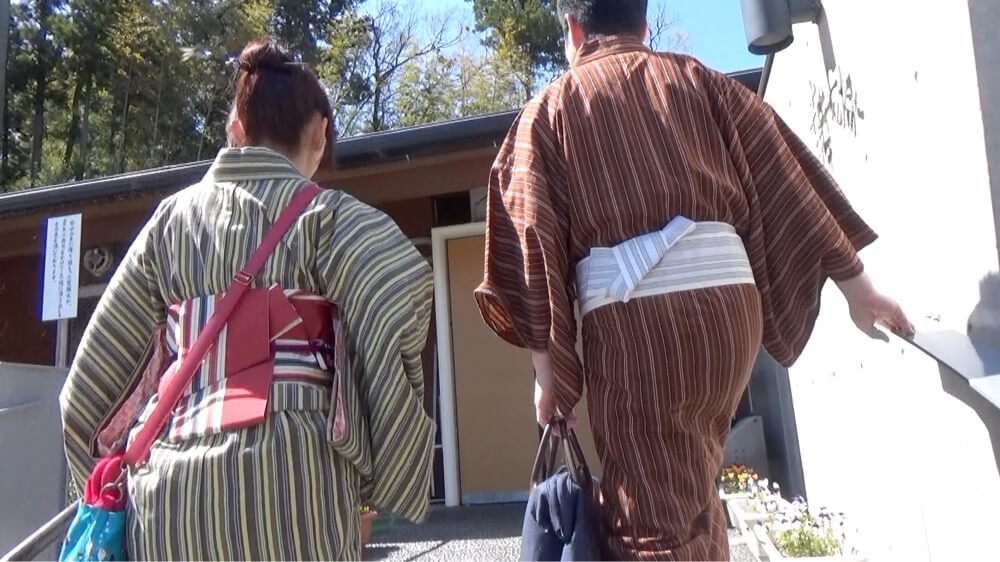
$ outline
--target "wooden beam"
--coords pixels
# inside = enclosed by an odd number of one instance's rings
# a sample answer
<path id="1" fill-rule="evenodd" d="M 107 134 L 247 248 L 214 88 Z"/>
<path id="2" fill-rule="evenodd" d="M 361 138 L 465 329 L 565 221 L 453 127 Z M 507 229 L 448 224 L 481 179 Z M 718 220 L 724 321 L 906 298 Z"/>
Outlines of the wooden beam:
<path id="1" fill-rule="evenodd" d="M 343 189 L 363 201 L 373 204 L 462 192 L 486 185 L 489 175 L 489 171 L 496 154 L 496 148 L 488 148 L 458 153 L 452 153 L 405 163 L 396 163 L 344 171 L 324 179 L 323 184 Z"/>
<path id="2" fill-rule="evenodd" d="M 114 200 L 95 201 L 77 205 L 70 205 L 54 208 L 46 208 L 33 213 L 6 217 L 0 220 L 0 235 L 20 230 L 31 230 L 39 228 L 47 217 L 81 213 L 87 218 L 108 218 L 136 212 L 150 212 L 154 206 L 163 196 L 151 193 L 140 196 Z"/>
<path id="3" fill-rule="evenodd" d="M 83 250 L 100 245 L 112 245 L 125 241 L 131 241 L 149 216 L 148 210 L 132 209 L 127 212 L 123 212 L 112 215 L 95 213 L 91 214 L 84 213 L 83 218 L 81 238 L 81 246 Z M 33 227 L 3 234 L 3 243 L 0 247 L 0 260 L 16 257 L 42 254 L 44 223 L 42 217 L 38 217 Z"/>

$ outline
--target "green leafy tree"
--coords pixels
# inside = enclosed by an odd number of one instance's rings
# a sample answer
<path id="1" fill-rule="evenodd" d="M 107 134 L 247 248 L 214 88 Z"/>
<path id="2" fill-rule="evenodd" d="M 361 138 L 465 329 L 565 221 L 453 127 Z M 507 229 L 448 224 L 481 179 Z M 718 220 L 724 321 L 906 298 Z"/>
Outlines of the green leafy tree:
<path id="1" fill-rule="evenodd" d="M 3 109 L 5 127 L 3 131 L 2 154 L 2 175 L 4 185 L 26 185 L 31 170 L 33 87 L 36 71 L 36 66 L 33 39 L 34 39 L 35 18 L 31 6 L 25 2 L 12 5 L 10 23 L 5 83 L 6 89 L 5 101 Z"/>
<path id="2" fill-rule="evenodd" d="M 339 15 L 355 4 L 349 0 L 274 0 L 269 23 L 273 34 L 287 46 L 299 54 L 304 62 L 315 64 L 321 62 L 323 47 L 320 41 L 328 36 L 331 27 Z"/>
<path id="3" fill-rule="evenodd" d="M 548 75 L 562 69 L 562 34 L 551 0 L 470 0 L 470 17 L 481 34 L 465 36 L 455 12 L 433 17 L 418 3 L 403 4 L 396 0 L 26 0 L 0 3 L 0 59 L 5 71 L 0 78 L 0 192 L 209 158 L 226 142 L 225 124 L 233 94 L 234 61 L 248 40 L 272 34 L 315 68 L 328 89 L 341 135 L 359 134 L 514 108 L 522 104 Z M 675 42 L 675 27 L 668 21 L 659 37 Z"/>
<path id="4" fill-rule="evenodd" d="M 458 94 L 454 80 L 457 61 L 439 52 L 423 60 L 407 65 L 401 75 L 397 93 L 398 97 L 397 108 L 401 126 L 412 126 L 450 119 L 455 116 Z"/>
<path id="5" fill-rule="evenodd" d="M 521 86 L 518 79 L 496 53 L 472 53 L 465 49 L 449 55 L 439 54 L 408 66 L 401 77 L 398 93 L 398 111 L 401 116 L 400 126 L 411 126 L 432 122 L 514 109 L 523 103 Z"/>
<path id="6" fill-rule="evenodd" d="M 48 91 L 54 68 L 60 50 L 58 45 L 52 39 L 53 20 L 57 17 L 55 13 L 62 6 L 54 0 L 33 0 L 32 5 L 35 27 L 33 42 L 34 60 L 32 106 L 32 134 L 30 175 L 32 187 L 37 185 L 42 167 L 42 157 L 46 133 L 45 122 L 45 114 Z"/>
<path id="7" fill-rule="evenodd" d="M 564 43 L 562 26 L 556 14 L 556 0 L 468 0 L 472 3 L 476 26 L 476 30 L 483 33 L 483 44 L 497 52 L 503 52 L 511 64 L 519 65 L 518 71 L 522 74 L 522 82 L 527 86 L 532 86 L 537 73 L 560 71 L 564 66 Z"/>
<path id="8" fill-rule="evenodd" d="M 565 70 L 564 37 L 563 25 L 557 13 L 557 0 L 466 0 L 472 4 L 476 23 L 476 30 L 483 33 L 483 42 L 499 59 L 499 63 L 507 67 L 507 72 L 518 79 L 525 100 L 536 92 L 537 85 Z M 668 12 L 666 3 L 649 4 L 649 41 L 653 49 L 688 52 L 687 36 L 679 26 L 676 18 Z"/>

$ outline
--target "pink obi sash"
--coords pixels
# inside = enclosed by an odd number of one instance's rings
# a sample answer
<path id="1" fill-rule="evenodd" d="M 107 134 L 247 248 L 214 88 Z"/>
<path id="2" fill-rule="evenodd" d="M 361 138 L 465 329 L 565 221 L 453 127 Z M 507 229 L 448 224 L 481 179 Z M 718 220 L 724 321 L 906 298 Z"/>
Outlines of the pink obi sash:
<path id="1" fill-rule="evenodd" d="M 285 291 L 275 285 L 269 288 L 254 288 L 246 294 L 192 380 L 190 387 L 180 400 L 167 427 L 167 439 L 181 440 L 198 435 L 207 435 L 260 424 L 269 410 L 268 403 L 273 383 L 297 383 L 328 389 L 332 381 L 330 370 L 333 360 L 332 305 L 324 298 L 302 291 Z M 175 357 L 170 369 L 176 366 L 213 312 L 219 296 L 210 296 L 185 301 L 171 306 L 168 312 L 167 347 Z"/>
<path id="2" fill-rule="evenodd" d="M 284 290 L 276 285 L 268 288 L 253 288 L 247 292 L 198 370 L 167 423 L 165 439 L 175 441 L 238 429 L 262 423 L 268 412 L 301 409 L 326 411 L 330 409 L 330 391 L 335 372 L 335 335 L 336 307 L 323 297 L 302 290 Z M 169 307 L 167 326 L 155 333 L 150 361 L 128 396 L 98 433 L 96 451 L 103 455 L 119 449 L 125 434 L 136 421 L 143 421 L 156 403 L 158 386 L 167 370 L 176 367 L 212 314 L 220 296 L 197 297 Z"/>

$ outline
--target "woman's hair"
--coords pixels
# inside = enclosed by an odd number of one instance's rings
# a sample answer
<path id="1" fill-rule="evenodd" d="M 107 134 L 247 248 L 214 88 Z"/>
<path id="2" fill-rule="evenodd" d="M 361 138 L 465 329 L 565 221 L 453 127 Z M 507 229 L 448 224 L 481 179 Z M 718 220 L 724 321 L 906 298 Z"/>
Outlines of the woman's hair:
<path id="1" fill-rule="evenodd" d="M 300 148 L 303 130 L 317 113 L 328 120 L 326 147 L 320 167 L 332 168 L 335 163 L 336 132 L 333 115 L 325 89 L 311 70 L 305 65 L 295 61 L 289 52 L 270 39 L 252 40 L 243 50 L 239 58 L 239 68 L 236 81 L 235 114 L 239 119 L 250 144 L 270 143 L 294 152 Z"/>

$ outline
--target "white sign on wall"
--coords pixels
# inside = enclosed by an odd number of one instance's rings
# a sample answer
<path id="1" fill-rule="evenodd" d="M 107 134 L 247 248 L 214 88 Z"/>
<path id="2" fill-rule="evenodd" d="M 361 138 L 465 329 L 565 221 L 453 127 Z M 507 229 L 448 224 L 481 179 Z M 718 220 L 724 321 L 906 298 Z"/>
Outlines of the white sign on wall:
<path id="1" fill-rule="evenodd" d="M 77 317 L 77 310 L 81 240 L 82 214 L 50 218 L 47 222 L 45 239 L 42 320 L 48 321 L 72 318 Z"/>

